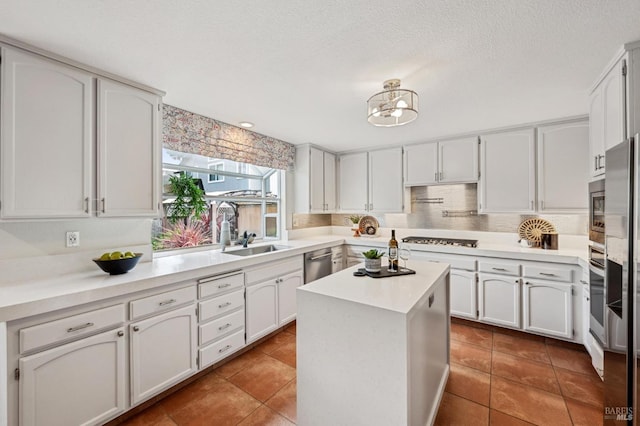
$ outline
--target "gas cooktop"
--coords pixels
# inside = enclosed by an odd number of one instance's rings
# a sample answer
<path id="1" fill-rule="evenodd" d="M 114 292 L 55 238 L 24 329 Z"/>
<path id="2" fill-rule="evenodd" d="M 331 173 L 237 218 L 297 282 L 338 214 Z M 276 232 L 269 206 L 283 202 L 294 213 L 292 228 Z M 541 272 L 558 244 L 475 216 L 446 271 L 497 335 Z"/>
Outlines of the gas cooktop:
<path id="1" fill-rule="evenodd" d="M 477 247 L 477 240 L 456 239 L 429 237 L 414 236 L 410 236 L 402 239 L 403 242 L 417 244 L 447 245 L 452 246 L 470 247 L 474 248 Z"/>

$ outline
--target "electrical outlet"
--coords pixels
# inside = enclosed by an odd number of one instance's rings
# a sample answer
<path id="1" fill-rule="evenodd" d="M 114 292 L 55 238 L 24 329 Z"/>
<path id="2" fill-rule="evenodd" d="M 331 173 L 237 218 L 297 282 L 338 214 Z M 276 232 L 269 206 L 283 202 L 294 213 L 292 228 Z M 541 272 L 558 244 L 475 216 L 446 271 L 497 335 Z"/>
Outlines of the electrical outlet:
<path id="1" fill-rule="evenodd" d="M 80 245 L 80 232 L 76 231 L 68 231 L 70 232 L 66 232 L 66 247 L 76 247 Z"/>

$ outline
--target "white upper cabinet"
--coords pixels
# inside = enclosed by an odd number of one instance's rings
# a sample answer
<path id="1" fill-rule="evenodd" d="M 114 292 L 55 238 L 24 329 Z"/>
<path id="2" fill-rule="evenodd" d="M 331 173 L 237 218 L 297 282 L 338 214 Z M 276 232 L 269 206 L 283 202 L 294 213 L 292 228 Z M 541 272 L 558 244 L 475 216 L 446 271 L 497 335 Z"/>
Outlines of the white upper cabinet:
<path id="1" fill-rule="evenodd" d="M 368 183 L 368 154 L 364 152 L 341 155 L 339 159 L 339 196 L 340 202 L 339 209 L 342 211 L 368 211 L 368 193 L 367 189 Z"/>
<path id="2" fill-rule="evenodd" d="M 522 130 L 491 134 L 481 136 L 480 155 L 480 163 L 481 173 L 479 189 L 479 209 L 481 213 L 531 213 L 535 211 L 535 142 L 533 129 Z"/>
<path id="3" fill-rule="evenodd" d="M 604 110 L 604 145 L 605 151 L 623 141 L 625 137 L 625 116 L 626 112 L 625 103 L 625 87 L 626 59 L 621 59 L 605 78 L 601 83 L 601 87 Z"/>
<path id="4" fill-rule="evenodd" d="M 403 212 L 403 186 L 402 147 L 393 148 L 367 152 L 363 152 L 341 155 L 339 161 L 339 184 L 340 210 L 345 212 L 360 211 L 380 213 Z"/>
<path id="5" fill-rule="evenodd" d="M 33 55 L 16 50 L 2 48 L 2 70 L 1 113 L 2 130 L 1 139 L 1 218 L 35 218 L 86 217 L 90 215 L 90 210 L 93 133 L 93 78 L 88 73 Z"/>
<path id="6" fill-rule="evenodd" d="M 438 183 L 438 142 L 415 145 L 404 146 L 405 168 L 405 186 L 415 186 L 435 184 Z"/>
<path id="7" fill-rule="evenodd" d="M 98 215 L 103 216 L 152 216 L 157 214 L 159 198 L 159 167 L 160 163 L 159 152 L 159 116 L 160 98 L 156 95 L 127 85 L 104 79 L 98 79 Z"/>
<path id="8" fill-rule="evenodd" d="M 477 137 L 471 137 L 462 139 L 439 142 L 439 183 L 454 183 L 477 182 L 478 178 L 478 141 Z"/>
<path id="9" fill-rule="evenodd" d="M 427 185 L 441 183 L 459 183 L 478 182 L 478 142 L 476 137 L 461 139 L 415 145 L 405 147 L 405 186 Z"/>
<path id="10" fill-rule="evenodd" d="M 296 161 L 294 182 L 295 192 L 295 211 L 299 213 L 326 213 L 335 212 L 336 208 L 336 155 L 310 146 L 303 146 L 296 149 Z"/>
<path id="11" fill-rule="evenodd" d="M 590 155 L 589 162 L 589 167 L 591 176 L 597 176 L 604 173 L 604 118 L 602 97 L 600 90 L 596 90 L 590 95 L 589 129 L 589 151 Z"/>
<path id="12" fill-rule="evenodd" d="M 582 121 L 541 127 L 537 128 L 537 171 L 538 211 L 546 213 L 586 213 L 588 206 L 588 200 L 585 195 L 588 191 L 589 167 L 590 163 L 588 158 L 589 126 L 588 121 Z"/>
<path id="13" fill-rule="evenodd" d="M 625 126 L 628 118 L 632 123 L 630 127 L 634 128 L 632 112 L 631 117 L 627 117 L 627 106 L 626 102 L 627 90 L 627 73 L 627 64 L 631 64 L 630 58 L 638 55 L 637 49 L 630 54 L 626 53 L 613 65 L 599 82 L 591 94 L 590 99 L 590 161 L 591 175 L 595 176 L 605 173 L 605 151 L 627 138 Z"/>
<path id="14" fill-rule="evenodd" d="M 0 139 L 1 172 L 0 197 L 0 218 L 7 219 L 79 218 L 93 216 L 96 212 L 100 216 L 156 216 L 159 209 L 160 151 L 160 96 L 128 85 L 101 78 L 97 78 L 97 97 L 94 76 L 86 71 L 24 51 L 2 47 L 2 91 L 0 95 L 0 118 L 3 124 Z"/>
<path id="15" fill-rule="evenodd" d="M 379 213 L 403 212 L 403 206 L 402 160 L 402 148 L 393 148 L 369 152 L 369 211 Z"/>

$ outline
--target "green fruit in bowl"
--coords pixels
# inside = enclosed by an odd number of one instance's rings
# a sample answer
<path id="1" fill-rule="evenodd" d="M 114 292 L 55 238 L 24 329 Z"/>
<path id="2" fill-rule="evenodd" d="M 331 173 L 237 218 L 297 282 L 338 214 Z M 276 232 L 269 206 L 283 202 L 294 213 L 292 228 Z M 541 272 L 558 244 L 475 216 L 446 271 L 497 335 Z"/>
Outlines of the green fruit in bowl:
<path id="1" fill-rule="evenodd" d="M 132 258 L 136 256 L 135 254 L 129 251 L 127 251 L 124 255 L 125 258 Z"/>
<path id="2" fill-rule="evenodd" d="M 102 254 L 100 258 L 98 259 L 100 260 L 104 260 L 102 261 L 109 260 L 111 259 L 111 254 L 107 252 L 107 253 Z"/>
<path id="3" fill-rule="evenodd" d="M 123 258 L 123 254 L 119 251 L 114 251 L 116 252 L 111 253 L 110 258 L 110 260 L 118 260 Z"/>

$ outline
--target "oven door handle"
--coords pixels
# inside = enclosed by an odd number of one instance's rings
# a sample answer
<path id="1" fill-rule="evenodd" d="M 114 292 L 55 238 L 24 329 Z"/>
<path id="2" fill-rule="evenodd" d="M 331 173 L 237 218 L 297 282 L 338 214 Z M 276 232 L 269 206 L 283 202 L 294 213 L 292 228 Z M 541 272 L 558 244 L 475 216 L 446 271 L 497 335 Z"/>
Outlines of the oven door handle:
<path id="1" fill-rule="evenodd" d="M 599 276 L 604 277 L 604 270 L 601 265 L 597 263 L 592 260 L 589 260 L 589 270 Z"/>

